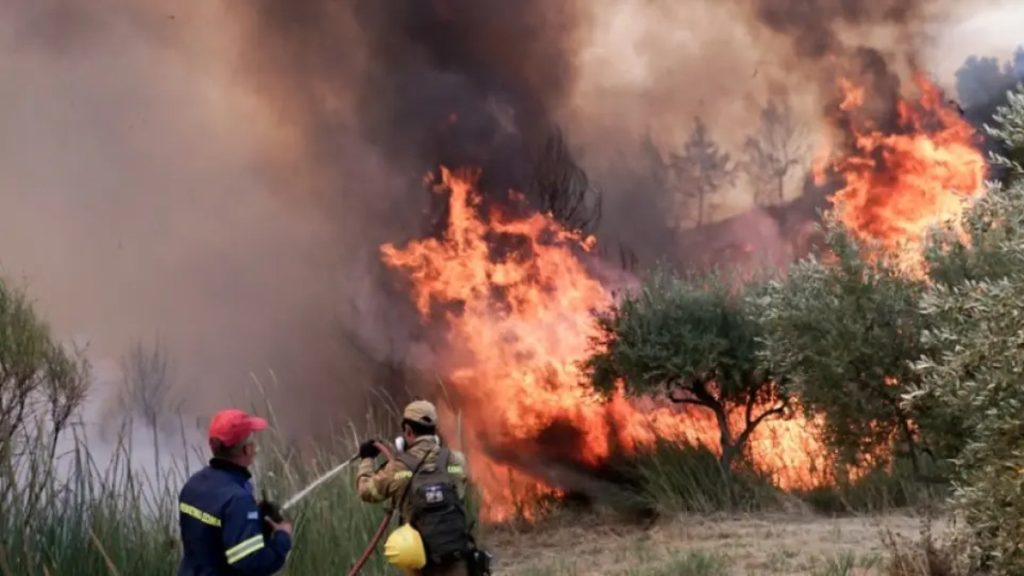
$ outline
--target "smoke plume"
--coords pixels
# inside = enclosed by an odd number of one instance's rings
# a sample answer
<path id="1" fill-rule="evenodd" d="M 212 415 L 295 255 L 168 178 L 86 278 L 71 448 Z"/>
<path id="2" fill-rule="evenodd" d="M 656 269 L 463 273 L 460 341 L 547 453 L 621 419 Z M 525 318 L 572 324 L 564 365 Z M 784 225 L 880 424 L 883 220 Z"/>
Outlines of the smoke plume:
<path id="1" fill-rule="evenodd" d="M 240 33 L 229 12 L 212 3 L 158 8 L 114 0 L 86 2 L 48 0 L 29 3 L 0 3 L 0 57 L 7 80 L 0 94 L 5 119 L 0 138 L 0 259 L 5 278 L 23 285 L 60 338 L 88 343 L 87 353 L 95 365 L 116 365 L 136 338 L 151 344 L 158 335 L 176 367 L 175 390 L 189 412 L 203 414 L 228 402 L 244 404 L 243 390 L 252 389 L 250 371 L 266 382 L 274 369 L 285 387 L 322 392 L 326 402 L 343 400 L 326 381 L 336 382 L 342 368 L 357 379 L 365 368 L 354 353 L 337 345 L 337 316 L 349 312 L 337 295 L 366 289 L 343 273 L 336 230 L 346 223 L 328 219 L 298 180 L 272 179 L 267 175 L 285 170 L 304 151 L 291 126 L 237 81 L 233 57 Z M 102 389 L 120 379 L 108 370 Z"/>
<path id="2" fill-rule="evenodd" d="M 557 129 L 565 135 L 569 153 L 603 195 L 604 208 L 597 235 L 610 260 L 646 264 L 698 249 L 679 241 L 672 159 L 699 115 L 735 161 L 768 98 L 790 100 L 811 137 L 820 136 L 824 110 L 835 101 L 837 72 L 862 83 L 873 96 L 865 110 L 881 124 L 889 119 L 907 69 L 919 63 L 928 15 L 919 1 L 677 0 L 568 2 L 476 0 L 328 0 L 177 3 L 140 3 L 127 0 L 0 2 L 0 59 L 8 81 L 0 93 L 6 125 L 0 136 L 0 260 L 5 276 L 22 280 L 59 335 L 88 340 L 95 356 L 117 359 L 134 339 L 160 335 L 177 367 L 177 387 L 192 412 L 204 413 L 252 389 L 250 371 L 265 381 L 273 368 L 281 384 L 279 412 L 305 422 L 364 413 L 367 387 L 388 384 L 397 395 L 410 383 L 395 366 L 409 363 L 429 371 L 433 355 L 405 295 L 379 263 L 379 246 L 436 232 L 438 204 L 424 190 L 422 176 L 442 164 L 483 168 L 482 188 L 492 202 L 505 201 L 509 189 L 528 191 L 539 157 Z M 722 192 L 714 205 L 718 219 L 750 208 L 749 191 L 739 186 Z"/>

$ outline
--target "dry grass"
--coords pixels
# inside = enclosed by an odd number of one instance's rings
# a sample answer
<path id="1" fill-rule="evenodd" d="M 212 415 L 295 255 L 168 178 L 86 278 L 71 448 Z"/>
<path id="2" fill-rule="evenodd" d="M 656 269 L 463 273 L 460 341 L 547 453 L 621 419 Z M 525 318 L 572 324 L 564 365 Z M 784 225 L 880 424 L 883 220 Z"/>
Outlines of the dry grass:
<path id="1" fill-rule="evenodd" d="M 592 517 L 563 518 L 524 530 L 498 529 L 488 534 L 487 541 L 498 557 L 498 574 L 517 576 L 583 576 L 598 575 L 641 576 L 702 574 L 769 575 L 889 575 L 893 554 L 886 536 L 908 542 L 917 540 L 921 531 L 921 519 L 906 515 L 830 518 L 798 513 L 741 517 L 683 516 L 660 522 L 648 528 L 608 523 Z"/>

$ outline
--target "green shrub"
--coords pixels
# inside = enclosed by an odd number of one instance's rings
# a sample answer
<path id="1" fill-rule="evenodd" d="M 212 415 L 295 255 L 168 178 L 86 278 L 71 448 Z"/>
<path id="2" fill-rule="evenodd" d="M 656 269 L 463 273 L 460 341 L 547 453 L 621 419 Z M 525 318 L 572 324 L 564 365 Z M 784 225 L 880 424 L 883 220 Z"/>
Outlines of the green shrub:
<path id="1" fill-rule="evenodd" d="M 175 574 L 181 554 L 178 533 L 177 494 L 186 477 L 184 470 L 172 470 L 153 477 L 135 471 L 129 446 L 121 441 L 110 464 L 103 471 L 97 466 L 84 442 L 76 440 L 70 459 L 70 470 L 64 478 L 54 477 L 41 492 L 39 507 L 34 513 L 21 505 L 17 487 L 10 505 L 0 519 L 0 574 L 24 576 L 39 574 Z M 351 469 L 320 488 L 288 514 L 296 524 L 295 545 L 284 574 L 316 574 L 344 571 L 358 558 L 383 515 L 383 507 L 361 503 L 354 491 Z M 271 433 L 262 443 L 261 469 L 254 478 L 280 501 L 341 459 L 351 452 L 351 447 L 340 443 L 332 450 L 323 450 L 315 460 L 319 465 L 291 459 L 271 446 L 280 439 Z M 371 575 L 388 573 L 381 555 L 376 553 L 363 573 Z"/>
<path id="2" fill-rule="evenodd" d="M 660 441 L 650 448 L 638 453 L 631 464 L 640 496 L 654 509 L 669 512 L 711 513 L 725 511 L 749 512 L 774 507 L 778 502 L 778 493 L 768 478 L 757 474 L 741 463 L 735 465 L 731 478 L 725 475 L 717 457 L 707 448 L 665 441 Z"/>
<path id="3" fill-rule="evenodd" d="M 799 494 L 802 499 L 818 512 L 829 514 L 858 514 L 885 513 L 900 509 L 940 506 L 950 494 L 949 483 L 935 483 L 923 482 L 915 477 L 912 465 L 906 459 L 897 459 L 889 466 L 879 466 L 853 481 L 839 481 L 834 485 L 822 487 Z"/>
<path id="4" fill-rule="evenodd" d="M 912 404 L 929 403 L 959 423 L 958 431 L 964 438 L 957 455 L 954 500 L 959 515 L 965 522 L 961 535 L 976 569 L 991 574 L 1024 574 L 1024 550 L 1019 546 L 1024 529 L 1024 450 L 1020 449 L 1024 433 L 1024 397 L 1021 393 L 1021 374 L 1024 370 L 1024 337 L 1021 312 L 1024 292 L 1024 189 L 1018 154 L 1014 159 L 1002 158 L 1002 165 L 1013 169 L 1006 185 L 995 185 L 972 208 L 959 223 L 969 236 L 963 240 L 953 229 L 937 236 L 928 253 L 935 285 L 926 295 L 920 307 L 934 326 L 922 335 L 932 352 L 914 365 L 921 378 L 921 387 L 911 396 Z M 999 128 L 989 131 L 1011 150 L 1019 152 L 1024 132 L 1024 95 L 1016 93 L 995 117 Z"/>
<path id="5" fill-rule="evenodd" d="M 676 555 L 668 561 L 658 566 L 633 569 L 623 572 L 620 576 L 720 576 L 727 573 L 729 562 L 724 558 L 716 554 L 699 551 L 691 551 L 686 553 Z"/>

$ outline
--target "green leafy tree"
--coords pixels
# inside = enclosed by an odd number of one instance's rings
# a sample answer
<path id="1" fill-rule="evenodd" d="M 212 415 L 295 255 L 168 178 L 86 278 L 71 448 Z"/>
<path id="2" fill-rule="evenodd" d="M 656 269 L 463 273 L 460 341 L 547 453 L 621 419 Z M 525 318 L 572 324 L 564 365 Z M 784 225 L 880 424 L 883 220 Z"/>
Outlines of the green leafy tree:
<path id="1" fill-rule="evenodd" d="M 1005 169 L 1006 176 L 1003 181 L 1009 182 L 1020 178 L 1024 173 L 1024 115 L 1024 85 L 1019 84 L 1016 90 L 1007 93 L 1007 104 L 998 107 L 993 117 L 994 125 L 985 125 L 985 132 L 1002 145 L 1002 151 L 990 154 L 993 165 Z"/>
<path id="2" fill-rule="evenodd" d="M 52 477 L 54 460 L 60 436 L 66 429 L 75 410 L 84 400 L 86 389 L 86 366 L 78 357 L 67 352 L 53 339 L 46 325 L 38 319 L 24 295 L 0 278 L 0 504 L 7 512 L 16 508 L 20 513 L 18 517 L 31 518 L 40 497 Z"/>
<path id="3" fill-rule="evenodd" d="M 752 432 L 765 419 L 783 414 L 787 406 L 787 397 L 763 367 L 758 355 L 759 326 L 750 313 L 743 291 L 731 288 L 718 276 L 684 279 L 663 271 L 653 275 L 637 293 L 627 295 L 609 311 L 598 316 L 599 333 L 593 353 L 583 365 L 598 390 L 610 393 L 622 382 L 628 394 L 661 394 L 678 403 L 695 405 L 713 411 L 719 427 L 721 450 L 720 462 L 724 471 L 729 471 L 737 455 L 741 454 Z M 737 431 L 730 428 L 729 417 L 734 409 L 743 410 L 743 428 Z"/>
<path id="4" fill-rule="evenodd" d="M 921 310 L 932 320 L 922 339 L 931 352 L 914 366 L 921 376 L 921 387 L 909 396 L 911 406 L 926 402 L 958 420 L 967 439 L 957 457 L 954 500 L 968 527 L 965 535 L 971 546 L 974 567 L 985 574 L 1024 574 L 1024 552 L 1019 545 L 1024 528 L 1024 399 L 1020 380 L 1024 370 L 1024 250 L 1024 181 L 1018 159 L 996 156 L 996 164 L 1008 168 L 1008 184 L 996 184 L 968 211 L 958 229 L 948 229 L 934 236 L 927 252 L 934 286 L 924 297 Z M 1010 153 L 1024 149 L 1024 93 L 1016 92 L 996 114 L 996 127 L 988 129 Z"/>
<path id="5" fill-rule="evenodd" d="M 773 370 L 790 377 L 802 404 L 814 413 L 825 414 L 825 439 L 842 454 L 844 463 L 863 464 L 865 456 L 885 452 L 896 438 L 901 439 L 919 475 L 920 437 L 915 415 L 904 406 L 901 398 L 920 378 L 911 365 L 923 352 L 920 336 L 926 322 L 918 307 L 924 283 L 906 278 L 882 260 L 870 261 L 853 239 L 834 222 L 827 225 L 828 263 L 812 256 L 796 264 L 785 279 L 771 283 L 758 300 L 759 318 L 764 328 L 764 353 Z"/>
<path id="6" fill-rule="evenodd" d="M 924 311 L 936 319 L 936 327 L 926 333 L 926 339 L 944 350 L 916 364 L 923 380 L 920 394 L 958 412 L 969 440 L 957 458 L 957 481 L 955 485 L 955 501 L 972 532 L 974 559 L 980 566 L 999 574 L 1024 574 L 1024 551 L 1020 547 L 1020 538 L 1024 531 L 1024 421 L 1024 396 L 1021 392 L 1021 376 L 1024 372 L 1024 333 L 1021 328 L 1024 317 L 1019 307 L 1024 297 L 1024 274 L 1016 274 L 999 280 L 968 281 L 957 287 L 939 286 L 924 299 Z"/>

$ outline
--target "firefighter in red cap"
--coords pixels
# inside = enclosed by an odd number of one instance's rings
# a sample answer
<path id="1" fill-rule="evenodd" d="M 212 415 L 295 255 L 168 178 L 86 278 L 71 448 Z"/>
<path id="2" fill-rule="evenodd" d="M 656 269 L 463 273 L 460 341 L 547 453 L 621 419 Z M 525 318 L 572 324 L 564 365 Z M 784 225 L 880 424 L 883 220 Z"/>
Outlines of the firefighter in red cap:
<path id="1" fill-rule="evenodd" d="M 256 451 L 252 434 L 267 427 L 266 420 L 247 414 L 241 410 L 229 409 L 216 414 L 210 424 L 209 443 L 213 456 L 208 465 L 193 475 L 186 483 L 179 496 L 179 521 L 184 553 L 178 574 L 182 576 L 269 576 L 281 570 L 292 545 L 292 525 L 276 515 L 276 519 L 263 514 L 254 496 L 249 468 L 253 463 Z"/>

